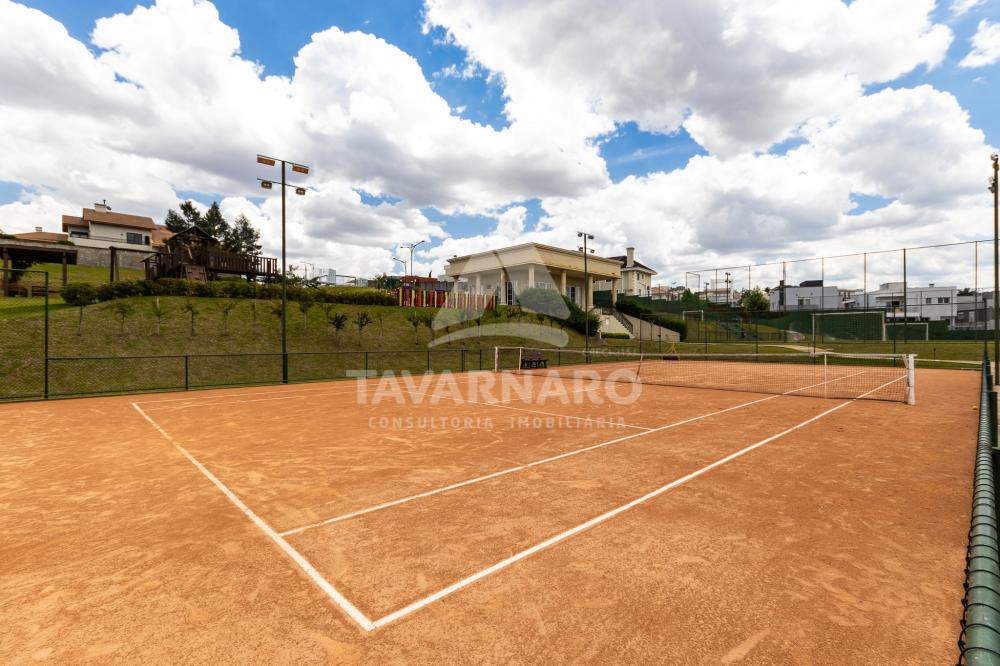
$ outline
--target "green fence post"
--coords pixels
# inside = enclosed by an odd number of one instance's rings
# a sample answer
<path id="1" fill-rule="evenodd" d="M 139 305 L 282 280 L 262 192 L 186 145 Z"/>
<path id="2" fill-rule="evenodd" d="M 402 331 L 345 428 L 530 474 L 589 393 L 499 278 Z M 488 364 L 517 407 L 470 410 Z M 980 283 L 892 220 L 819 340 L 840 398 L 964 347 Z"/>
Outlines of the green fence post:
<path id="1" fill-rule="evenodd" d="M 45 272 L 44 289 L 44 349 L 43 372 L 43 395 L 44 399 L 48 399 L 49 395 L 49 276 L 47 271 Z"/>
<path id="2" fill-rule="evenodd" d="M 189 356 L 185 354 L 184 359 L 184 389 L 189 391 Z"/>

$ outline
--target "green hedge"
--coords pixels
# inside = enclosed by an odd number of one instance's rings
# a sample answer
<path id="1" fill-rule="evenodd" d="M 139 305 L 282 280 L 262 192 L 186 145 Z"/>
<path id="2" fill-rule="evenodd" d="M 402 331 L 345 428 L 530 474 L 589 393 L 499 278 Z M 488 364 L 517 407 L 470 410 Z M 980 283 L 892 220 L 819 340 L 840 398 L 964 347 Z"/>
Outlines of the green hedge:
<path id="1" fill-rule="evenodd" d="M 241 281 L 200 282 L 166 278 L 153 281 L 149 280 L 121 281 L 93 286 L 85 283 L 67 285 L 62 293 L 63 301 L 77 305 L 81 299 L 100 302 L 139 296 L 172 296 L 256 299 L 280 299 L 282 287 L 278 284 L 264 284 Z M 375 289 L 348 287 L 305 288 L 290 285 L 287 289 L 288 299 L 294 301 L 311 299 L 317 302 L 365 305 L 395 305 L 396 301 L 392 296 Z M 92 299 L 89 293 L 83 293 L 88 288 L 93 291 Z"/>

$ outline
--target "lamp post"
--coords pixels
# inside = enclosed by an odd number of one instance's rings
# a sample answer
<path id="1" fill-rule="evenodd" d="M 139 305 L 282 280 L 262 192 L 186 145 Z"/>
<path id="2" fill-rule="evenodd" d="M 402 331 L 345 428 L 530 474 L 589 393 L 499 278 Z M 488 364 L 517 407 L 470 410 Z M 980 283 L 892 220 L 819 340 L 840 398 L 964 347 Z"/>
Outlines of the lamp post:
<path id="1" fill-rule="evenodd" d="M 407 266 L 406 261 L 405 261 L 394 256 L 390 257 L 396 262 L 400 263 L 403 265 L 403 269 L 405 272 Z"/>
<path id="2" fill-rule="evenodd" d="M 413 270 L 413 260 L 414 248 L 420 245 L 420 244 L 428 242 L 426 239 L 413 243 L 405 244 L 401 244 L 400 247 L 410 250 L 410 260 L 409 273 L 412 277 L 414 275 Z"/>
<path id="3" fill-rule="evenodd" d="M 730 307 L 731 302 L 730 293 L 731 276 L 731 272 L 725 272 L 726 280 L 725 278 L 726 292 L 726 301 L 727 307 Z"/>
<path id="4" fill-rule="evenodd" d="M 577 237 L 582 239 L 583 245 L 577 249 L 583 253 L 584 261 L 584 289 L 585 333 L 585 356 L 587 356 L 589 363 L 589 327 L 590 301 L 590 290 L 589 277 L 588 254 L 594 253 L 594 250 L 588 248 L 588 240 L 594 240 L 594 235 L 585 232 L 577 231 Z"/>
<path id="5" fill-rule="evenodd" d="M 257 163 L 269 166 L 275 166 L 277 162 L 281 162 L 281 183 L 274 181 L 258 178 L 263 189 L 271 190 L 276 183 L 281 185 L 281 329 L 282 384 L 288 384 L 287 320 L 287 289 L 286 246 L 286 188 L 293 187 L 296 194 L 301 196 L 306 194 L 306 188 L 286 183 L 286 166 L 291 164 L 292 172 L 309 175 L 309 167 L 299 164 L 258 154 Z"/>
<path id="6" fill-rule="evenodd" d="M 1000 292 L 1000 243 L 1000 221 L 998 221 L 998 212 L 1000 208 L 998 204 L 998 182 L 998 175 L 1000 175 L 1000 159 L 996 153 L 992 153 L 991 157 L 993 172 L 990 182 L 990 190 L 993 194 L 994 214 L 994 291 L 993 295 L 994 313 L 994 327 L 993 331 L 994 345 L 994 384 L 1000 381 L 1000 338 L 1000 308 L 998 308 L 998 292 Z"/>

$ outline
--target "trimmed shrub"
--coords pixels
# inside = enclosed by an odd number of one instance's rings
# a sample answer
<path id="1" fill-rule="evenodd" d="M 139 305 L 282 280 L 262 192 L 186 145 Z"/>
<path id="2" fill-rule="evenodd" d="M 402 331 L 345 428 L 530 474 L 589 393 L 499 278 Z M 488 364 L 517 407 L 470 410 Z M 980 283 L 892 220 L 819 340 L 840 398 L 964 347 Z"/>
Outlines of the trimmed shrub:
<path id="1" fill-rule="evenodd" d="M 681 341 L 687 340 L 687 323 L 683 320 L 672 318 L 656 312 L 633 297 L 627 296 L 620 296 L 617 300 L 617 309 L 624 313 L 644 320 L 678 333 Z"/>
<path id="2" fill-rule="evenodd" d="M 82 306 L 89 305 L 98 300 L 97 290 L 90 283 L 69 283 L 61 290 L 61 296 L 66 303 L 72 306 Z"/>
<path id="3" fill-rule="evenodd" d="M 602 333 L 601 336 L 602 339 L 631 339 L 629 335 L 625 333 Z"/>
<path id="4" fill-rule="evenodd" d="M 281 284 L 263 284 L 239 281 L 200 282 L 169 278 L 164 278 L 155 281 L 143 280 L 122 281 L 95 286 L 85 285 L 94 291 L 94 300 L 101 302 L 138 296 L 173 296 L 247 299 L 254 298 L 262 300 L 281 298 Z M 306 288 L 291 285 L 286 289 L 289 301 L 296 301 L 306 298 L 316 302 L 364 305 L 394 305 L 397 301 L 391 296 L 376 289 L 341 287 Z M 73 283 L 63 290 L 63 299 L 67 299 L 67 289 L 72 299 L 75 287 L 85 283 Z"/>

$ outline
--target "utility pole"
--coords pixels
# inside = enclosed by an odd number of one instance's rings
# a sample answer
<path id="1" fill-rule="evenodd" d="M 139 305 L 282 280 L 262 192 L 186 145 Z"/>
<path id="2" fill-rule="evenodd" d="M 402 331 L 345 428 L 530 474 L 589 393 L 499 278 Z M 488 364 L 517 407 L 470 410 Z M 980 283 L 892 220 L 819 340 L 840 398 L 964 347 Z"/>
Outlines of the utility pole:
<path id="1" fill-rule="evenodd" d="M 996 153 L 992 153 L 991 157 L 993 173 L 990 183 L 990 189 L 993 195 L 994 213 L 994 290 L 993 294 L 994 316 L 994 326 L 993 330 L 994 346 L 994 384 L 1000 381 L 1000 336 L 1000 308 L 998 308 L 998 293 L 1000 293 L 1000 243 L 1000 218 L 1000 206 L 998 206 L 998 190 L 1000 190 L 1000 181 L 998 177 L 1000 173 L 1000 159 Z"/>
<path id="2" fill-rule="evenodd" d="M 277 162 L 281 161 L 281 264 L 281 344 L 282 366 L 282 383 L 288 384 L 287 321 L 287 278 L 286 255 L 286 187 L 294 187 L 296 195 L 305 195 L 306 191 L 304 187 L 293 185 L 286 183 L 286 164 L 290 164 L 294 172 L 305 175 L 309 175 L 309 167 L 299 164 L 258 154 L 257 163 L 269 166 L 275 166 Z M 258 178 L 263 189 L 272 189 L 276 182 L 264 179 Z"/>
<path id="3" fill-rule="evenodd" d="M 577 237 L 583 239 L 583 246 L 577 249 L 583 253 L 584 261 L 584 282 L 585 338 L 585 356 L 587 356 L 589 363 L 589 332 L 590 298 L 590 286 L 588 260 L 588 254 L 594 253 L 594 249 L 588 249 L 588 240 L 593 240 L 594 236 L 588 233 L 577 231 Z"/>

